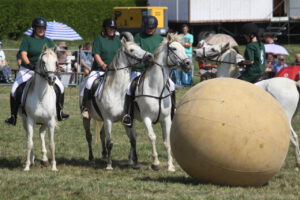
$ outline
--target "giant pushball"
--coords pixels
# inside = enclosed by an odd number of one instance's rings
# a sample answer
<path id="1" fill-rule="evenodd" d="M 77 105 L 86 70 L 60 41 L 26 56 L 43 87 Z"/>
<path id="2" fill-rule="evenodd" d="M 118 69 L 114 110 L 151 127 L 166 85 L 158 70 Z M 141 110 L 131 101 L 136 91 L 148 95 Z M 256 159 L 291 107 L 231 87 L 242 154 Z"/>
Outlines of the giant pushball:
<path id="1" fill-rule="evenodd" d="M 260 88 L 247 82 L 236 79 L 226 78 L 217 78 L 202 82 L 192 88 L 185 94 L 177 107 L 176 114 L 173 120 L 171 131 L 171 145 L 173 154 L 177 162 L 185 172 L 198 181 L 215 184 L 235 186 L 258 186 L 267 183 L 280 169 L 283 164 L 288 151 L 290 133 L 288 120 L 283 110 L 278 102 L 270 95 Z"/>

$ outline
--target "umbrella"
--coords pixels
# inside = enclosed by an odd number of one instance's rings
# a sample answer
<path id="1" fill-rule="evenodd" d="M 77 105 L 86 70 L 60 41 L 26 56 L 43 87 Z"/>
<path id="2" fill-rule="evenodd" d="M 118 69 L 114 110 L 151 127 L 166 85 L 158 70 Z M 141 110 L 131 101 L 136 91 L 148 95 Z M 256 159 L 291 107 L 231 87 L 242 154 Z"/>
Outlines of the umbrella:
<path id="1" fill-rule="evenodd" d="M 237 42 L 229 35 L 225 34 L 214 34 L 212 35 L 211 35 L 205 39 L 205 42 L 210 45 L 214 45 L 222 43 L 228 43 L 229 41 L 230 47 L 238 46 Z"/>
<path id="2" fill-rule="evenodd" d="M 299 79 L 300 66 L 296 65 L 290 65 L 292 66 L 285 67 L 280 70 L 276 75 L 276 77 L 284 77 L 289 78 L 293 80 L 298 81 Z"/>
<path id="3" fill-rule="evenodd" d="M 284 55 L 289 55 L 288 51 L 282 46 L 281 45 L 273 44 L 266 44 L 264 45 L 265 47 L 266 54 L 267 53 L 279 54 Z"/>
<path id="4" fill-rule="evenodd" d="M 53 40 L 65 40 L 69 41 L 78 40 L 82 40 L 81 36 L 74 30 L 70 27 L 62 23 L 54 21 L 49 21 L 51 22 L 47 22 L 46 37 L 47 37 Z M 23 34 L 30 35 L 32 34 L 32 28 L 30 28 Z"/>

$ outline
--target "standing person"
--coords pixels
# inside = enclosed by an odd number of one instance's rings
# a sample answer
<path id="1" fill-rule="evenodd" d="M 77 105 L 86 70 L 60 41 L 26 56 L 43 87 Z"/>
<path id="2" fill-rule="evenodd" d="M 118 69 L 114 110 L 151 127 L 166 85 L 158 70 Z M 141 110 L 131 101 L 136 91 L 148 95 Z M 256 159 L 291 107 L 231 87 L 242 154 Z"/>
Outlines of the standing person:
<path id="1" fill-rule="evenodd" d="M 13 81 L 11 75 L 12 73 L 5 56 L 5 54 L 3 50 L 2 51 L 3 45 L 2 41 L 0 41 L 0 72 L 1 70 L 5 81 L 5 82 L 10 83 L 14 82 Z"/>
<path id="2" fill-rule="evenodd" d="M 295 55 L 295 59 L 294 62 L 291 63 L 291 65 L 299 65 L 300 67 L 300 53 L 296 53 Z"/>
<path id="3" fill-rule="evenodd" d="M 156 50 L 160 45 L 160 44 L 163 40 L 162 36 L 156 33 L 156 29 L 158 25 L 158 22 L 155 16 L 144 16 L 143 19 L 143 30 L 142 32 L 137 34 L 134 39 L 137 44 L 144 50 L 153 54 L 154 54 Z M 140 65 L 142 66 L 137 66 L 132 68 L 131 77 L 131 81 L 134 81 L 133 82 L 130 87 L 130 88 L 127 92 L 125 102 L 125 109 L 126 113 L 123 117 L 122 121 L 123 125 L 130 127 L 132 126 L 133 112 L 134 92 L 136 88 L 136 84 L 138 84 L 134 80 L 136 77 L 141 75 L 145 70 L 146 66 Z M 175 97 L 174 84 L 169 78 L 170 88 L 172 91 L 172 111 L 176 110 L 175 109 Z"/>
<path id="4" fill-rule="evenodd" d="M 193 35 L 189 33 L 189 28 L 187 24 L 183 24 L 182 27 L 182 31 L 184 39 L 184 43 L 183 45 L 185 48 L 186 55 L 189 57 L 190 61 L 190 63 L 194 63 L 192 61 L 192 45 L 194 41 L 194 37 Z M 188 71 L 188 73 L 178 71 L 179 75 L 179 79 L 181 73 L 181 84 L 186 85 L 192 86 L 192 69 Z"/>
<path id="5" fill-rule="evenodd" d="M 115 20 L 111 19 L 105 19 L 102 24 L 103 32 L 94 39 L 92 50 L 92 54 L 94 59 L 92 67 L 91 72 L 88 77 L 85 88 L 81 91 L 80 95 L 84 97 L 83 98 L 81 108 L 82 118 L 89 118 L 88 107 L 88 103 L 91 98 L 91 88 L 94 81 L 102 76 L 106 70 L 107 66 L 111 63 L 118 50 L 121 46 L 121 42 L 119 38 L 115 35 L 117 27 Z"/>
<path id="6" fill-rule="evenodd" d="M 88 42 L 87 44 L 86 42 L 83 48 L 83 51 L 80 52 L 81 66 L 82 66 L 81 68 L 81 72 L 85 72 L 84 73 L 85 76 L 89 74 L 91 71 L 93 60 L 92 51 L 91 53 L 92 47 L 91 43 Z"/>
<path id="7" fill-rule="evenodd" d="M 22 42 L 20 47 L 22 62 L 21 66 L 11 90 L 10 99 L 11 113 L 11 117 L 5 120 L 6 123 L 12 125 L 16 125 L 17 115 L 19 106 L 21 103 L 21 94 L 25 85 L 24 83 L 26 82 L 34 75 L 35 71 L 36 64 L 45 45 L 49 47 L 49 48 L 54 47 L 53 41 L 45 36 L 46 26 L 47 28 L 47 21 L 43 18 L 39 17 L 32 20 L 32 27 L 33 31 L 31 36 L 25 37 Z M 69 118 L 69 115 L 63 113 L 62 108 L 63 110 L 64 98 L 64 88 L 62 84 L 58 78 L 56 78 L 54 89 L 56 93 L 56 104 L 57 116 L 58 122 Z"/>
<path id="8" fill-rule="evenodd" d="M 246 65 L 246 68 L 239 78 L 239 79 L 254 83 L 259 80 L 260 76 L 265 72 L 265 49 L 263 43 L 258 40 L 258 28 L 256 24 L 254 23 L 247 23 L 242 27 L 242 31 L 247 43 L 244 55 L 245 59 L 246 60 L 242 63 Z"/>

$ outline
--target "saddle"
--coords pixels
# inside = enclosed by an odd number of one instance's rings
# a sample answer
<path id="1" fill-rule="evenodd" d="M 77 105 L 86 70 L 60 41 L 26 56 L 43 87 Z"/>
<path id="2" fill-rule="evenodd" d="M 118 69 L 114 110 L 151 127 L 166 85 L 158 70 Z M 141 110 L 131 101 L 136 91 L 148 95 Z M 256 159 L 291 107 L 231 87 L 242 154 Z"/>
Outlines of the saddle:
<path id="1" fill-rule="evenodd" d="M 100 78 L 95 79 L 95 80 L 92 85 L 90 94 L 88 95 L 91 95 L 87 98 L 92 100 L 92 103 L 96 111 L 101 118 L 102 118 L 102 115 L 100 110 L 96 102 L 96 98 L 95 97 L 102 92 L 103 87 L 104 79 L 105 76 L 103 75 L 101 76 L 100 77 Z"/>

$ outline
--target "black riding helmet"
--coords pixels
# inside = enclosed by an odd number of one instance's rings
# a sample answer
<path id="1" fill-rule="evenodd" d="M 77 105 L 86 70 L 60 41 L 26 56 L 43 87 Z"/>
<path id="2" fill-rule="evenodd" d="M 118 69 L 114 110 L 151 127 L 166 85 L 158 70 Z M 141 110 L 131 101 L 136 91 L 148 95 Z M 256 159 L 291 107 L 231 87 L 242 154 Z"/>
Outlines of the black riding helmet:
<path id="1" fill-rule="evenodd" d="M 258 30 L 259 32 L 258 26 L 254 23 L 246 23 L 248 24 L 244 24 L 241 29 L 243 35 L 250 35 L 252 34 L 257 36 L 258 34 Z"/>
<path id="2" fill-rule="evenodd" d="M 32 28 L 39 27 L 47 27 L 47 22 L 44 18 L 40 17 L 33 19 L 32 24 Z"/>
<path id="3" fill-rule="evenodd" d="M 105 27 L 117 28 L 116 21 L 114 19 L 108 18 L 104 20 L 102 26 Z"/>
<path id="4" fill-rule="evenodd" d="M 152 16 L 144 16 L 143 19 L 143 28 L 147 29 L 148 28 L 152 29 L 153 28 L 157 28 L 158 24 L 158 21 L 156 17 Z"/>

